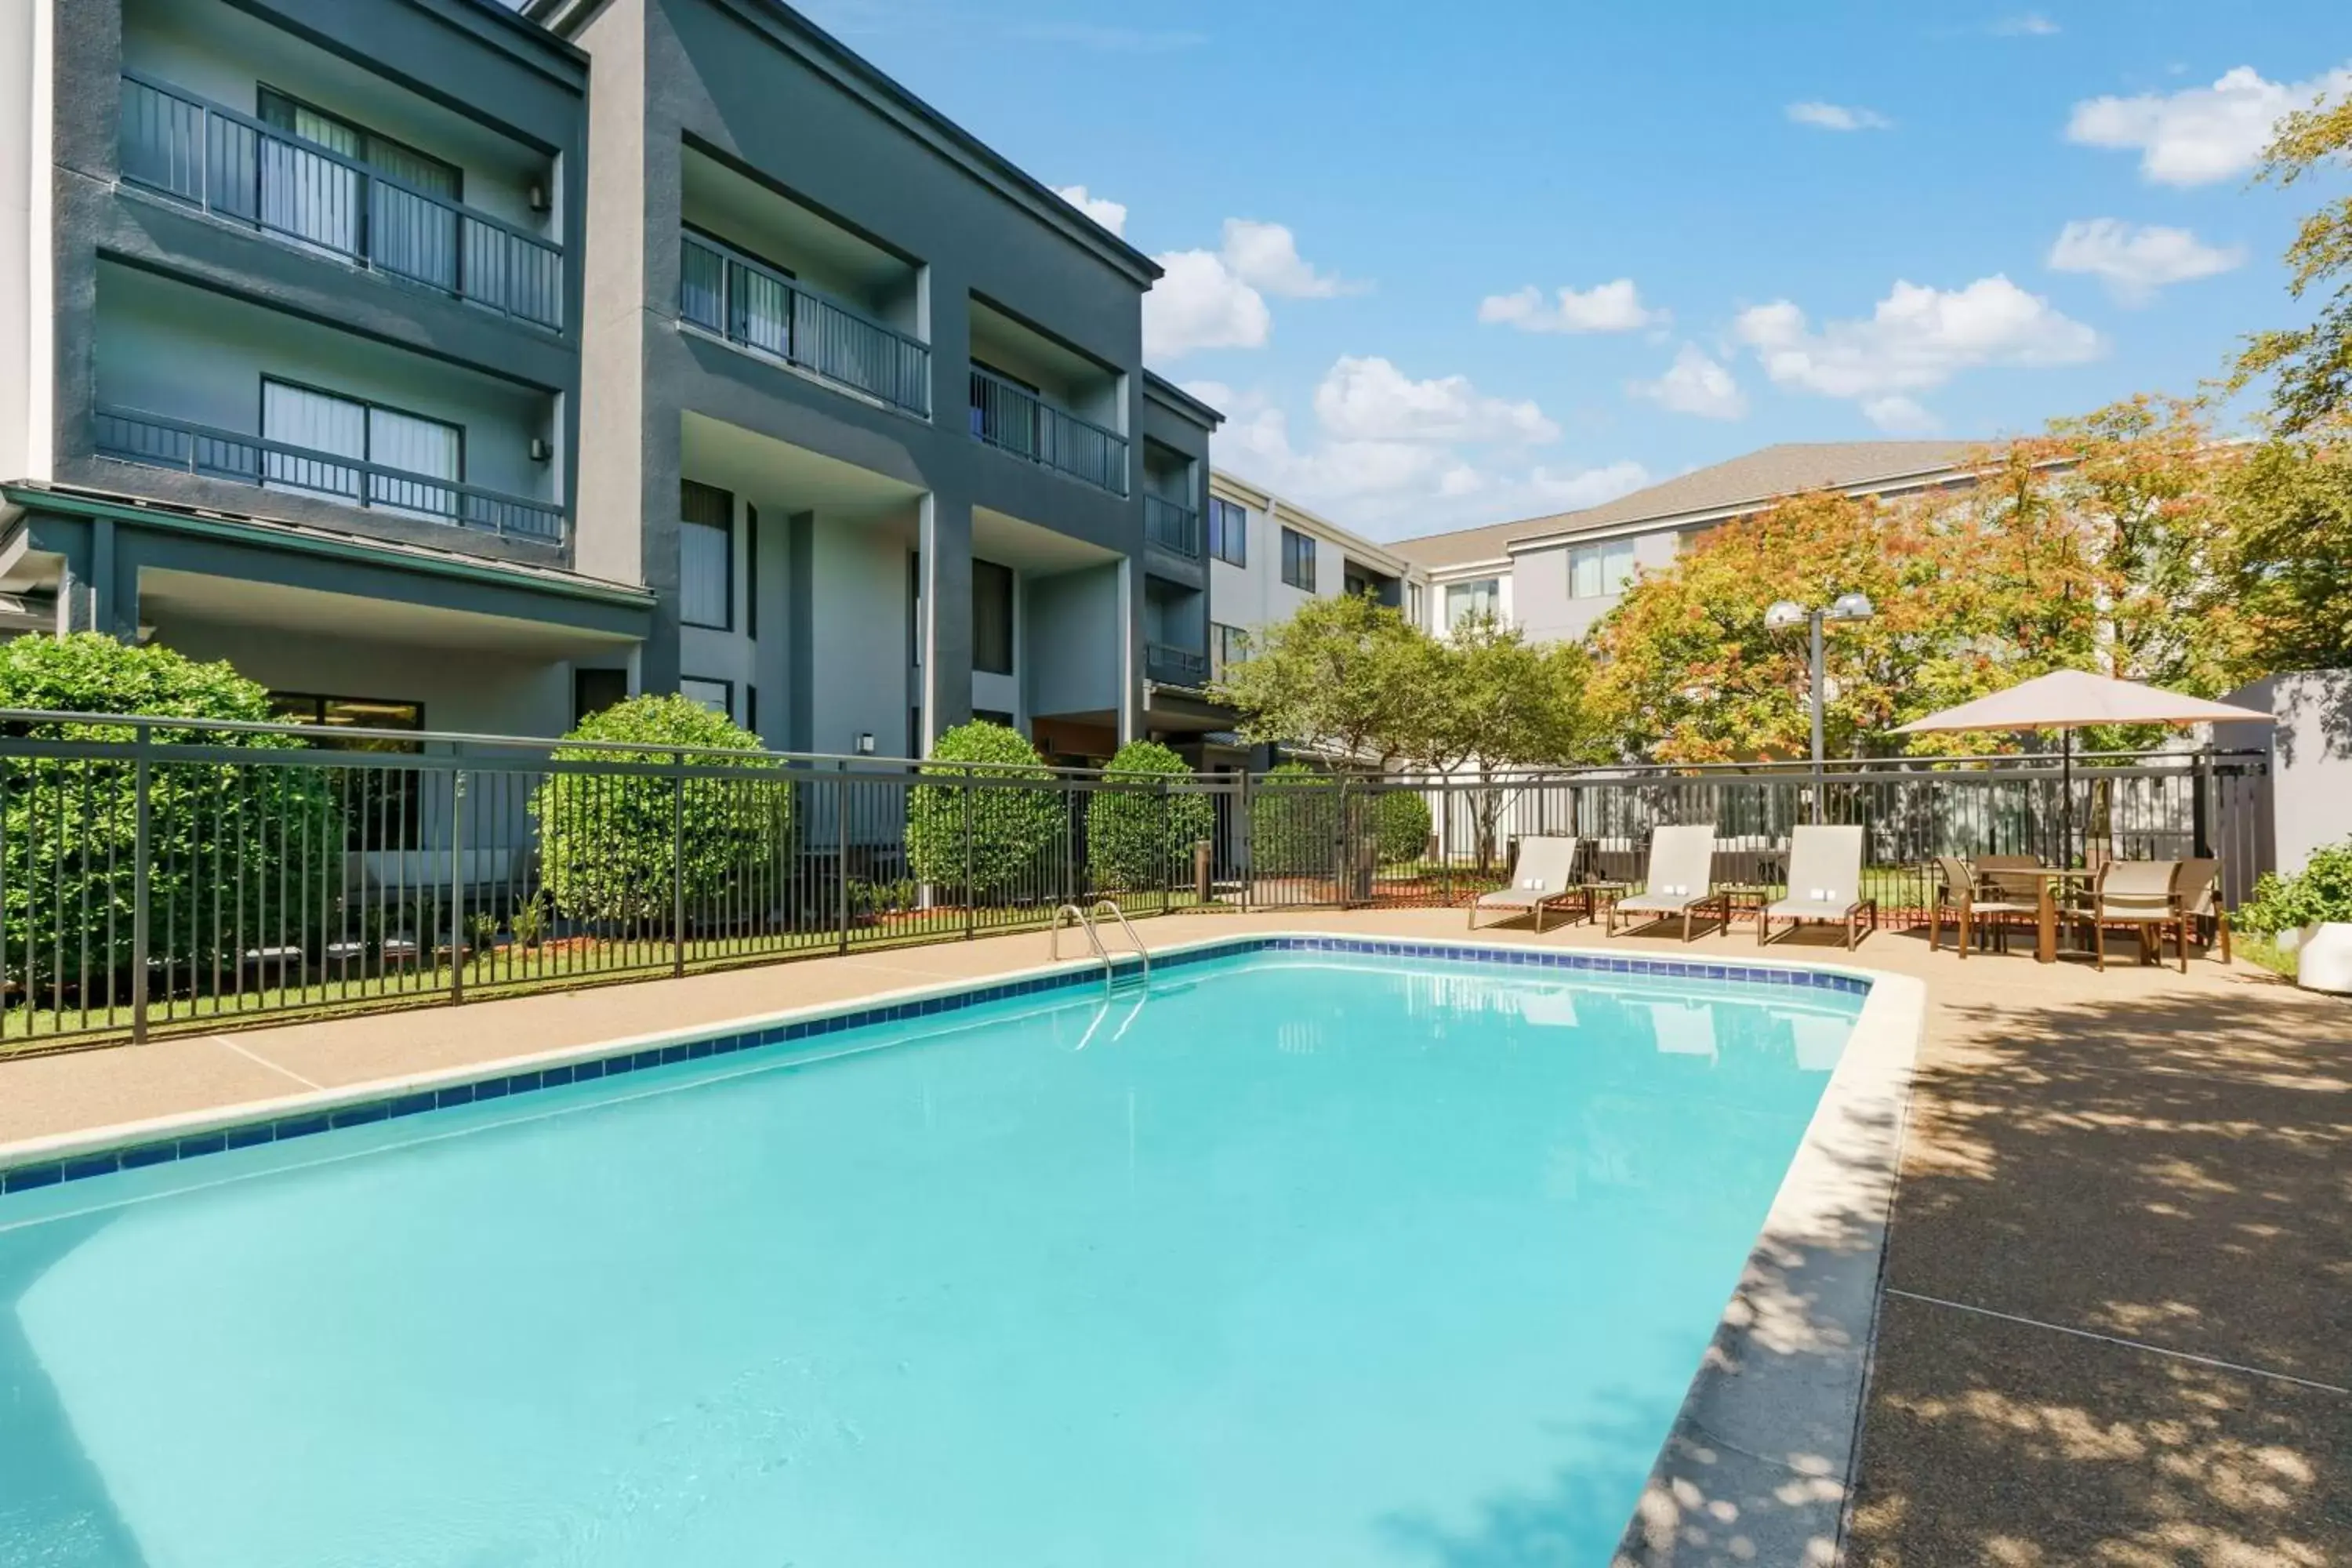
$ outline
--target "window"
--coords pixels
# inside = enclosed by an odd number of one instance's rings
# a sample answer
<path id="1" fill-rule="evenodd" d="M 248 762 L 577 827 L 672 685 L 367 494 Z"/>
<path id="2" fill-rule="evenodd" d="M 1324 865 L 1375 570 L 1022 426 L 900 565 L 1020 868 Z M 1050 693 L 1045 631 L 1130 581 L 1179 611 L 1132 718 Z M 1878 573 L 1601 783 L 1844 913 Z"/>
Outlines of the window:
<path id="1" fill-rule="evenodd" d="M 372 199 L 362 176 L 306 149 L 272 139 L 261 139 L 253 152 L 261 224 L 282 234 L 355 256 L 365 248 L 378 262 L 415 279 L 451 289 L 458 280 L 457 215 L 397 186 L 377 185 Z M 383 173 L 425 196 L 450 203 L 462 199 L 462 174 L 455 165 L 266 86 L 258 89 L 257 116 L 266 125 Z"/>
<path id="2" fill-rule="evenodd" d="M 450 201 L 462 200 L 462 173 L 457 166 L 341 116 L 332 114 L 264 85 L 258 89 L 257 117 L 267 124 L 371 166 L 427 194 Z"/>
<path id="3" fill-rule="evenodd" d="M 1408 582 L 1405 586 L 1406 597 L 1406 614 L 1408 621 L 1417 627 L 1424 626 L 1424 592 L 1422 584 Z"/>
<path id="4" fill-rule="evenodd" d="M 1499 618 L 1499 579 L 1486 579 L 1447 584 L 1445 591 L 1445 627 L 1450 632 L 1467 617 L 1475 616 Z"/>
<path id="5" fill-rule="evenodd" d="M 1634 571 L 1633 545 L 1632 540 L 1619 540 L 1573 547 L 1569 553 L 1570 597 L 1586 600 L 1621 593 L 1631 580 Z"/>
<path id="6" fill-rule="evenodd" d="M 1247 635 L 1242 628 L 1213 622 L 1210 630 L 1210 647 L 1213 678 L 1222 679 L 1227 668 L 1247 658 Z"/>
<path id="7" fill-rule="evenodd" d="M 732 630 L 733 586 L 733 496 L 728 491 L 690 480 L 682 481 L 679 540 L 679 617 L 684 625 L 719 630 Z"/>
<path id="8" fill-rule="evenodd" d="M 744 567 L 745 585 L 744 603 L 747 637 L 756 642 L 759 635 L 758 607 L 760 597 L 760 581 L 758 568 L 759 518 L 756 509 L 747 504 L 744 510 Z"/>
<path id="9" fill-rule="evenodd" d="M 982 709 L 974 709 L 972 717 L 975 721 L 987 722 L 1010 730 L 1017 730 L 1015 716 L 1012 713 L 1001 710 Z"/>
<path id="10" fill-rule="evenodd" d="M 629 672 L 617 668 L 575 668 L 573 677 L 575 725 L 626 700 L 628 696 Z"/>
<path id="11" fill-rule="evenodd" d="M 678 681 L 680 694 L 722 717 L 733 719 L 733 688 L 732 681 L 703 678 L 685 677 Z"/>
<path id="12" fill-rule="evenodd" d="M 975 671 L 1003 675 L 1011 675 L 1014 669 L 1013 603 L 1014 574 L 1009 567 L 974 558 L 972 564 L 972 667 Z"/>
<path id="13" fill-rule="evenodd" d="M 1210 501 L 1208 516 L 1208 548 L 1212 557 L 1236 566 L 1247 565 L 1247 510 L 1238 504 L 1213 497 Z"/>
<path id="14" fill-rule="evenodd" d="M 322 455 L 318 458 L 275 450 L 263 453 L 264 485 L 435 520 L 455 519 L 459 511 L 453 486 L 463 479 L 463 433 L 458 426 L 268 376 L 261 380 L 262 439 Z M 401 477 L 366 474 L 357 463 L 394 470 Z"/>
<path id="15" fill-rule="evenodd" d="M 422 840 L 422 773 L 357 765 L 331 770 L 325 775 L 344 817 L 346 847 L 354 850 L 417 847 Z M 268 700 L 279 722 L 336 730 L 358 729 L 423 731 L 425 710 L 420 702 L 272 691 Z M 322 750 L 415 755 L 424 750 L 420 742 L 365 737 L 327 738 L 318 742 Z"/>
<path id="16" fill-rule="evenodd" d="M 1281 581 L 1286 584 L 1312 592 L 1316 586 L 1315 542 L 1313 538 L 1285 527 L 1281 531 Z"/>

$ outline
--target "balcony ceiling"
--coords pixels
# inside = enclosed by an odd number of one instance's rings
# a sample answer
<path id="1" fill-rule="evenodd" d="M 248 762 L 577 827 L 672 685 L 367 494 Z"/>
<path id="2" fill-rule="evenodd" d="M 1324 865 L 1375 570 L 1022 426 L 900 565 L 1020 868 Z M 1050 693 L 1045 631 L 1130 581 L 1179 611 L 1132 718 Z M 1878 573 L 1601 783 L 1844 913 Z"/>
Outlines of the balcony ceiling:
<path id="1" fill-rule="evenodd" d="M 687 479 L 729 489 L 766 511 L 772 510 L 780 515 L 811 510 L 845 519 L 908 518 L 924 492 L 917 486 L 701 415 L 688 413 L 681 417 L 681 468 Z"/>
<path id="2" fill-rule="evenodd" d="M 987 508 L 975 508 L 972 516 L 973 554 L 1027 574 L 1044 575 L 1100 566 L 1122 559 L 1118 552 Z"/>
<path id="3" fill-rule="evenodd" d="M 205 574 L 151 569 L 141 574 L 140 619 L 161 627 L 166 638 L 173 621 L 187 620 L 241 626 L 263 626 L 376 644 L 553 658 L 605 653 L 629 645 L 628 640 L 574 626 Z"/>

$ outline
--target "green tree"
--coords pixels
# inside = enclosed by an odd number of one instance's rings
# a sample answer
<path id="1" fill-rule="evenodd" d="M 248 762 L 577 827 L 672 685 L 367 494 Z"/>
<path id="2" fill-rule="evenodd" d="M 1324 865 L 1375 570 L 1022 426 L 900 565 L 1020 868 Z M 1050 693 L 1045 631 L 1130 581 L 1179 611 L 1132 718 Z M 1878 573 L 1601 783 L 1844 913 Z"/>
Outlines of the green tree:
<path id="1" fill-rule="evenodd" d="M 778 763 L 762 753 L 759 737 L 688 698 L 671 694 L 636 696 L 593 715 L 573 730 L 552 756 L 555 763 L 604 764 L 591 771 L 552 773 L 532 792 L 529 807 L 538 831 L 544 889 L 558 910 L 582 921 L 668 925 L 681 884 L 688 914 L 717 902 L 740 882 L 787 856 L 792 842 L 792 789 Z M 658 771 L 683 763 L 692 774 Z M 623 749 L 636 746 L 677 748 L 651 751 Z"/>
<path id="2" fill-rule="evenodd" d="M 1136 787 L 1095 792 L 1089 803 L 1087 825 L 1088 863 L 1094 883 L 1101 889 L 1133 891 L 1156 890 L 1190 878 L 1194 842 L 1213 835 L 1215 805 L 1209 796 L 1195 790 L 1172 787 L 1189 783 L 1192 773 L 1180 754 L 1158 742 L 1138 740 L 1122 746 L 1103 772 L 1106 784 Z"/>
<path id="3" fill-rule="evenodd" d="M 2352 414 L 2352 194 L 2330 200 L 2304 219 L 2287 254 L 2290 295 L 2298 300 L 2315 295 L 2322 300 L 2315 321 L 2303 328 L 2259 332 L 2250 338 L 2235 366 L 2232 387 L 2263 377 L 2273 378 L 2272 409 L 2278 434 L 2293 437 L 2314 431 Z M 2352 153 L 2352 98 L 2288 114 L 2278 122 L 2257 178 L 2287 189 L 2307 177 L 2333 174 Z"/>
<path id="4" fill-rule="evenodd" d="M 341 847 L 334 814 L 335 784 L 325 769 L 264 765 L 269 754 L 303 747 L 294 736 L 217 730 L 195 724 L 153 730 L 152 742 L 234 748 L 257 752 L 252 763 L 157 762 L 149 769 L 151 958 L 205 968 L 224 953 L 233 973 L 244 947 L 310 943 L 327 892 L 321 875 Z M 68 985 L 118 988 L 131 960 L 137 797 L 131 760 L 11 757 L 0 763 L 0 789 L 5 789 L 5 976 L 37 996 L 54 997 L 60 969 Z M 0 708 L 260 722 L 276 719 L 267 689 L 223 663 L 198 663 L 164 646 L 132 647 L 88 632 L 62 637 L 27 636 L 0 646 Z M 30 739 L 126 744 L 134 735 L 127 725 L 40 720 L 11 721 L 9 732 Z"/>
<path id="5" fill-rule="evenodd" d="M 1368 595 L 1311 599 L 1290 617 L 1254 637 L 1249 658 L 1233 666 L 1212 689 L 1213 698 L 1240 711 L 1242 734 L 1253 742 L 1318 750 L 1360 762 L 1384 763 L 1398 754 L 1401 741 L 1418 721 L 1415 680 L 1428 637 Z"/>
<path id="6" fill-rule="evenodd" d="M 2221 556 L 2222 588 L 2242 626 L 2244 673 L 2352 667 L 2352 415 L 2315 426 L 2304 436 L 2274 438 L 2253 449 L 2228 479 L 2231 524 Z"/>
<path id="7" fill-rule="evenodd" d="M 1256 782 L 1250 806 L 1250 865 L 1257 877 L 1329 876 L 1336 868 L 1342 805 L 1339 779 L 1295 761 L 1281 763 Z"/>
<path id="8" fill-rule="evenodd" d="M 974 721 L 946 731 L 919 771 L 923 777 L 976 782 L 919 784 L 908 790 L 907 843 L 910 868 L 917 879 L 955 898 L 968 894 L 974 902 L 1027 898 L 1034 900 L 1054 890 L 1055 854 L 1069 829 L 1067 802 L 1060 792 L 1033 785 L 1054 778 L 1031 743 L 1013 730 L 986 721 Z"/>
<path id="9" fill-rule="evenodd" d="M 1433 817 L 1424 795 L 1412 788 L 1391 788 L 1378 795 L 1374 816 L 1379 859 L 1382 864 L 1394 865 L 1417 861 L 1427 853 Z"/>

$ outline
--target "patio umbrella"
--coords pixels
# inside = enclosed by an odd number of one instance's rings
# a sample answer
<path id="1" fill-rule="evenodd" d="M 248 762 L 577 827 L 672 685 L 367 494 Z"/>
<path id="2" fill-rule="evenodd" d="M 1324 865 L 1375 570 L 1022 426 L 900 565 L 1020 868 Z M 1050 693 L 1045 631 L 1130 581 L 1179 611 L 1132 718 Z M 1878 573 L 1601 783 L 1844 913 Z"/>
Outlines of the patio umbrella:
<path id="1" fill-rule="evenodd" d="M 2273 714 L 2078 670 L 2061 670 L 2031 679 L 2002 691 L 1945 710 L 1895 729 L 1896 734 L 1973 731 L 2005 731 L 2055 729 L 2062 731 L 2062 796 L 2068 856 L 2072 838 L 2071 742 L 2074 729 L 2113 724 L 2186 725 L 2221 722 L 2274 723 Z"/>

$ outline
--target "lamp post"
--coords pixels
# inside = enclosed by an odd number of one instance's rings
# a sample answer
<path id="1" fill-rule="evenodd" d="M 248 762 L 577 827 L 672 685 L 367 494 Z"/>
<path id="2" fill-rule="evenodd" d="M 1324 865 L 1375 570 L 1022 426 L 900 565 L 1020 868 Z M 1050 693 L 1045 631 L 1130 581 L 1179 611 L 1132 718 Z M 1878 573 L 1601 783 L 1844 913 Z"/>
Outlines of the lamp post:
<path id="1" fill-rule="evenodd" d="M 1801 624 L 1810 627 L 1811 749 L 1813 780 L 1812 813 L 1816 823 L 1821 819 L 1825 743 L 1824 736 L 1826 696 L 1824 625 L 1866 622 L 1874 616 L 1874 606 L 1866 595 L 1856 591 L 1839 595 L 1826 608 L 1808 608 L 1790 600 L 1778 601 L 1767 610 L 1765 623 L 1768 630 L 1790 630 Z"/>

